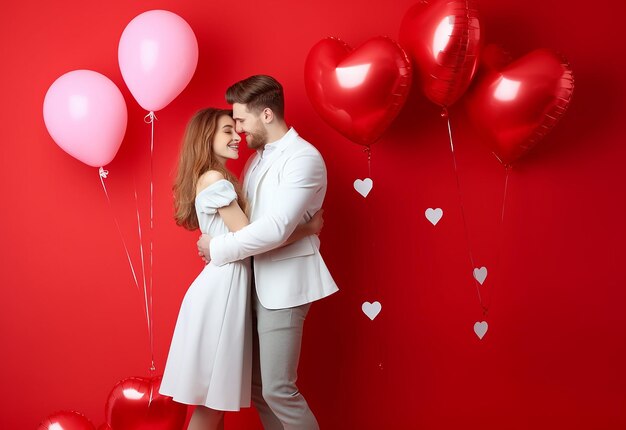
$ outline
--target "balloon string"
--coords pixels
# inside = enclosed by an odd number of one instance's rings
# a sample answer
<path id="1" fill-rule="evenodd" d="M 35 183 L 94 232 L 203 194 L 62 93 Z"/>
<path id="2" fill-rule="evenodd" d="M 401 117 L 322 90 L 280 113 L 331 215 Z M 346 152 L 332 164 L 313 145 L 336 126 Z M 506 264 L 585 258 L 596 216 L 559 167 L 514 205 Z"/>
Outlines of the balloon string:
<path id="1" fill-rule="evenodd" d="M 382 341 L 383 337 L 381 332 L 380 321 L 375 321 L 379 318 L 375 318 L 371 323 L 376 325 L 373 329 L 376 339 L 376 348 L 377 358 L 375 356 L 376 366 L 379 370 L 383 371 L 383 350 Z M 367 276 L 368 280 L 366 293 L 370 297 L 366 297 L 368 301 L 373 299 L 380 302 L 380 298 L 378 295 L 378 289 L 372 285 L 379 285 L 373 277 L 372 266 L 370 265 L 367 269 Z M 372 215 L 373 213 L 369 206 L 371 197 L 367 197 L 364 202 L 368 216 L 367 221 L 368 227 L 368 231 L 374 231 L 374 220 Z M 368 168 L 368 177 L 372 179 L 371 160 L 371 149 L 370 145 L 366 145 L 363 149 L 363 152 L 367 154 Z M 371 235 L 369 242 L 372 250 L 376 250 L 376 244 L 374 235 Z M 359 299 L 359 304 L 363 303 L 362 299 Z"/>
<path id="2" fill-rule="evenodd" d="M 150 407 L 153 401 L 154 397 L 154 384 L 152 383 L 150 383 L 150 390 L 148 404 L 148 408 Z M 154 377 L 154 369 L 155 368 L 151 369 L 151 376 Z"/>
<path id="3" fill-rule="evenodd" d="M 503 247 L 504 227 L 505 208 L 508 189 L 508 185 L 509 177 L 511 169 L 511 165 L 507 164 L 505 167 L 505 179 L 503 196 L 502 203 L 499 233 L 499 243 L 496 266 L 497 280 L 502 280 L 501 263 L 501 256 Z M 485 309 L 482 314 L 485 315 L 490 307 L 493 297 L 493 292 L 495 288 L 495 283 L 492 283 L 491 290 L 492 291 L 489 297 L 489 302 Z"/>
<path id="4" fill-rule="evenodd" d="M 384 340 L 382 322 L 378 317 L 371 323 L 375 325 L 373 329 L 376 337 L 377 353 L 376 368 L 382 372 L 384 369 L 384 357 L 382 340 Z M 379 290 L 378 286 L 380 283 L 374 278 L 373 265 L 369 265 L 369 286 L 368 290 L 371 298 L 384 304 L 379 295 Z M 370 199 L 365 199 L 366 210 L 369 215 L 368 220 L 369 227 L 368 231 L 377 231 L 374 227 L 375 220 L 370 206 L 374 206 Z M 368 156 L 368 168 L 369 178 L 372 179 L 371 162 L 371 148 L 368 144 L 364 150 Z M 372 252 L 377 249 L 376 242 L 376 238 L 373 233 L 371 236 L 371 248 Z"/>
<path id="5" fill-rule="evenodd" d="M 154 120 L 158 120 L 158 119 L 153 111 L 150 111 L 146 116 L 145 114 L 144 121 L 146 123 L 153 123 Z"/>
<path id="6" fill-rule="evenodd" d="M 371 148 L 368 144 L 363 150 L 366 154 L 367 152 L 368 160 L 368 176 L 371 180 L 372 176 L 371 167 Z"/>
<path id="7" fill-rule="evenodd" d="M 150 341 L 152 338 L 152 326 L 151 313 L 149 308 L 148 297 L 148 289 L 146 283 L 144 254 L 142 233 L 140 215 L 137 196 L 136 184 L 134 182 L 134 193 L 136 208 L 136 213 L 138 230 L 140 253 L 142 270 L 143 280 L 144 299 L 146 318 L 148 333 Z M 152 343 L 150 343 L 150 351 L 152 363 L 151 370 L 154 366 L 154 355 L 153 350 Z"/>
<path id="8" fill-rule="evenodd" d="M 151 131 L 150 156 L 150 262 L 149 266 L 150 286 L 150 293 L 149 297 L 150 303 L 150 311 L 151 327 L 153 324 L 153 245 L 154 215 L 153 182 L 154 172 L 153 165 L 154 139 L 154 121 L 157 117 L 152 110 L 148 115 L 150 117 Z M 152 359 L 151 372 L 155 372 L 154 357 L 154 342 L 153 331 L 151 331 L 150 336 L 151 357 Z"/>
<path id="9" fill-rule="evenodd" d="M 134 282 L 138 291 L 139 291 L 139 287 L 134 267 L 132 263 L 126 243 L 118 222 L 117 218 L 114 213 L 109 195 L 105 184 L 104 179 L 108 177 L 109 172 L 101 167 L 99 169 L 99 175 L 102 186 L 110 209 L 119 234 L 122 241 Z"/>
<path id="10" fill-rule="evenodd" d="M 383 315 L 383 319 L 376 321 L 376 325 L 375 329 L 377 334 L 378 360 L 377 366 L 379 371 L 384 371 L 384 361 L 385 357 L 384 354 L 383 339 L 385 339 L 383 332 L 383 327 L 382 325 L 385 320 Z M 374 286 L 375 300 L 385 303 L 379 295 L 380 288 L 378 288 L 382 284 L 375 279 L 372 272 L 370 272 L 370 282 L 374 281 Z M 379 231 L 375 227 L 374 211 L 368 209 L 370 225 L 368 231 L 373 232 Z M 369 145 L 367 148 L 368 160 L 369 177 L 372 178 L 371 161 L 371 149 Z M 372 238 L 371 252 L 375 253 L 378 248 L 377 245 L 377 239 L 374 232 Z M 373 202 L 369 201 L 367 206 L 375 206 Z M 374 266 L 370 264 L 370 271 L 372 271 Z"/>
<path id="11" fill-rule="evenodd" d="M 474 268 L 476 268 L 471 248 L 471 245 L 469 237 L 469 233 L 463 200 L 456 157 L 452 135 L 450 120 L 447 110 L 445 107 L 441 115 L 447 119 L 448 130 L 453 162 L 454 169 L 458 193 L 462 218 L 470 262 L 472 267 L 472 276 L 476 289 L 480 305 L 483 311 L 483 315 L 485 315 L 488 309 L 484 306 L 480 290 L 480 285 L 476 278 L 473 275 Z"/>

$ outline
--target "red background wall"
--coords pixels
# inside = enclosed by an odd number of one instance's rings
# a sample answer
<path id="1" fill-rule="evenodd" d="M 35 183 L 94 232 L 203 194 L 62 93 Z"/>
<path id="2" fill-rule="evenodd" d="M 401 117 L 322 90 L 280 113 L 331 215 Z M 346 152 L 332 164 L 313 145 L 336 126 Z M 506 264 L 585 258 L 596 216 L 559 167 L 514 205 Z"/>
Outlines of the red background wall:
<path id="1" fill-rule="evenodd" d="M 107 395 L 118 379 L 149 374 L 149 352 L 142 298 L 133 285 L 120 240 L 95 169 L 79 163 L 59 149 L 47 134 L 41 114 L 45 91 L 58 76 L 72 69 L 89 68 L 108 75 L 122 90 L 129 108 L 129 129 L 106 182 L 136 263 L 139 257 L 134 221 L 133 180 L 137 183 L 143 215 L 148 214 L 149 132 L 141 110 L 125 87 L 117 63 L 117 43 L 126 23 L 144 10 L 164 8 L 181 15 L 195 29 L 201 57 L 194 78 L 180 97 L 158 114 L 155 145 L 154 320 L 156 363 L 161 372 L 181 299 L 202 265 L 195 253 L 196 233 L 187 233 L 172 222 L 171 182 L 184 124 L 197 108 L 224 104 L 223 92 L 230 83 L 256 73 L 272 74 L 285 84 L 288 122 L 320 149 L 327 162 L 330 177 L 321 250 L 342 292 L 314 306 L 307 321 L 299 383 L 324 429 L 475 429 L 614 429 L 626 427 L 626 301 L 624 268 L 626 201 L 624 194 L 624 23 L 626 7 L 622 0 L 601 0 L 590 3 L 565 1 L 480 2 L 485 41 L 503 43 L 517 57 L 539 46 L 557 49 L 570 59 L 577 84 L 570 109 L 556 129 L 516 166 L 510 177 L 500 270 L 496 270 L 504 168 L 481 145 L 464 118 L 462 101 L 451 109 L 471 247 L 478 265 L 491 269 L 485 287 L 491 293 L 490 330 L 481 342 L 471 328 L 482 316 L 473 282 L 445 125 L 438 108 L 413 91 L 403 112 L 373 150 L 374 190 L 365 201 L 352 188 L 353 180 L 367 176 L 367 163 L 361 149 L 324 124 L 309 104 L 303 86 L 303 65 L 309 48 L 322 37 L 334 35 L 355 46 L 378 34 L 397 39 L 399 25 L 412 0 L 366 4 L 360 0 L 301 2 L 83 1 L 39 2 L 25 0 L 4 4 L 0 20 L 1 72 L 1 251 L 0 374 L 0 429 L 31 429 L 53 410 L 76 409 L 100 425 Z M 228 417 L 229 428 L 260 429 L 253 409 Z M 372 322 L 360 310 L 363 301 L 381 301 L 382 313 Z M 435 228 L 422 215 L 427 207 L 443 207 L 445 215 Z M 248 153 L 230 167 L 238 174 Z"/>

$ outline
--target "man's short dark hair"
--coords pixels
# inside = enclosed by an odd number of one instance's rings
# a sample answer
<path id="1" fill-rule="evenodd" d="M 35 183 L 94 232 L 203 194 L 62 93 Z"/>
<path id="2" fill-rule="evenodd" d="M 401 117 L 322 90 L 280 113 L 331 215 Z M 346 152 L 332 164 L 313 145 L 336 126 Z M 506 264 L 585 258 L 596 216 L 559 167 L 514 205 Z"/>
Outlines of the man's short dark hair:
<path id="1" fill-rule="evenodd" d="M 264 75 L 254 75 L 238 82 L 229 87 L 226 92 L 226 101 L 230 104 L 238 103 L 246 105 L 249 111 L 257 113 L 261 112 L 264 108 L 270 108 L 278 118 L 284 119 L 284 97 L 282 85 L 277 80 L 270 76 Z"/>

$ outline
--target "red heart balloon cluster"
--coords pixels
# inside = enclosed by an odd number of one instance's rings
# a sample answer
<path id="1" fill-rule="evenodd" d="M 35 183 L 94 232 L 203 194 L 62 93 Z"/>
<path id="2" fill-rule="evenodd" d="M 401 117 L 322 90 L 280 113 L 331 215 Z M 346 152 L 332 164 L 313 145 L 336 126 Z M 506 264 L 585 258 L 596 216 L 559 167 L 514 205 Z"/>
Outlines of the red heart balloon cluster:
<path id="1" fill-rule="evenodd" d="M 356 143 L 370 145 L 380 138 L 401 110 L 409 93 L 412 79 L 411 63 L 402 47 L 389 38 L 375 37 L 355 50 L 337 38 L 327 38 L 318 43 L 311 49 L 305 64 L 305 86 L 311 103 L 322 118 L 338 131 Z M 402 43 L 408 50 L 418 71 L 419 83 L 424 93 L 435 102 L 445 106 L 452 104 L 466 89 L 475 71 L 479 42 L 479 26 L 473 0 L 446 0 L 433 2 L 421 1 L 407 13 L 402 25 L 401 34 Z"/>
<path id="2" fill-rule="evenodd" d="M 535 51 L 512 63 L 503 49 L 491 46 L 481 51 L 481 27 L 475 0 L 422 0 L 409 9 L 402 21 L 400 29 L 400 45 L 387 38 L 373 38 L 355 50 L 336 38 L 322 39 L 310 51 L 305 64 L 305 87 L 313 107 L 326 122 L 355 143 L 368 146 L 378 140 L 396 117 L 405 103 L 411 83 L 411 66 L 406 54 L 411 58 L 416 77 L 416 83 L 427 98 L 445 109 L 463 96 L 475 76 L 480 54 L 484 54 L 487 73 L 473 88 L 466 104 L 474 124 L 480 129 L 486 143 L 502 163 L 508 164 L 519 158 L 538 142 L 557 122 L 569 105 L 574 85 L 573 74 L 567 62 L 553 52 L 544 49 Z"/>

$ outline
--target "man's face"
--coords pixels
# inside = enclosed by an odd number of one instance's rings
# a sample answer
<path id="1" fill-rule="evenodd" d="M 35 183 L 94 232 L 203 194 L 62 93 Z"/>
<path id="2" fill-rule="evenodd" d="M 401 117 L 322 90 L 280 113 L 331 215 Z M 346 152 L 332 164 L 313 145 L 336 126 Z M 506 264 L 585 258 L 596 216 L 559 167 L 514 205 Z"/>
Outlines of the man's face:
<path id="1" fill-rule="evenodd" d="M 247 145 L 250 149 L 258 149 L 264 147 L 267 142 L 267 132 L 265 125 L 261 119 L 262 113 L 261 111 L 258 115 L 253 112 L 250 112 L 245 104 L 235 103 L 233 105 L 233 118 L 236 124 L 236 132 L 245 134 Z"/>

